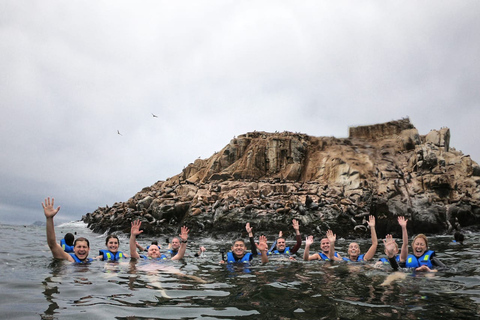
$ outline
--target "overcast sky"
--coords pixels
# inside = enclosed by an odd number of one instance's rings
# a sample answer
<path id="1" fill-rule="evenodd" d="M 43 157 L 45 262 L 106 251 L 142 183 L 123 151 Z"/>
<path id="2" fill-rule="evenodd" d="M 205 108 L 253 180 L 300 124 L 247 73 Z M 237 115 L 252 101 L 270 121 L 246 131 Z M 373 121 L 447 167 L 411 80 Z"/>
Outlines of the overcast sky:
<path id="1" fill-rule="evenodd" d="M 33 1 L 3 0 L 0 4 L 0 182 L 0 223 L 28 224 L 44 218 L 40 203 L 46 196 L 53 196 L 62 208 L 56 222 L 75 220 L 101 206 L 127 200 L 142 188 L 175 175 L 198 157 L 207 158 L 223 148 L 235 136 L 252 131 L 293 131 L 315 136 L 348 137 L 348 126 L 376 124 L 408 117 L 422 135 L 445 126 L 451 129 L 451 146 L 480 162 L 478 123 L 480 119 L 480 1 L 456 1 L 170 1 Z"/>

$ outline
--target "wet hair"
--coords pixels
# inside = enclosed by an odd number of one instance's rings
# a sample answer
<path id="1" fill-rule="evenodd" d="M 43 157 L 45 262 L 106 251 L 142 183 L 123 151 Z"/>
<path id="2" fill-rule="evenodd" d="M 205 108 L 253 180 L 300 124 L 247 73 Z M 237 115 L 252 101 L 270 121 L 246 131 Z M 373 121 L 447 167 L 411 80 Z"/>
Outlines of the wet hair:
<path id="1" fill-rule="evenodd" d="M 239 238 L 240 239 L 236 239 L 232 244 L 233 247 L 235 243 L 237 242 L 241 242 L 245 245 L 243 246 L 246 246 L 246 244 L 244 240 Z"/>
<path id="2" fill-rule="evenodd" d="M 64 237 L 65 243 L 70 246 L 72 246 L 74 242 L 74 235 L 71 233 L 67 233 Z"/>
<path id="3" fill-rule="evenodd" d="M 80 241 L 85 241 L 87 243 L 87 247 L 90 248 L 89 240 L 83 237 L 78 237 L 80 238 L 75 239 L 74 243 L 74 247 L 75 247 L 77 242 Z"/>
<path id="4" fill-rule="evenodd" d="M 464 235 L 460 232 L 455 232 L 454 237 L 455 241 L 460 243 L 464 243 L 463 242 L 465 238 Z"/>
<path id="5" fill-rule="evenodd" d="M 426 248 L 428 248 L 428 241 L 427 237 L 423 234 L 417 234 L 419 235 L 415 236 L 412 242 L 412 246 L 418 238 L 420 238 L 424 240 L 426 245 Z"/>
<path id="6" fill-rule="evenodd" d="M 118 236 L 111 234 L 107 236 L 105 243 L 105 245 L 107 245 L 109 240 L 112 238 L 117 239 L 118 243 L 120 243 Z"/>

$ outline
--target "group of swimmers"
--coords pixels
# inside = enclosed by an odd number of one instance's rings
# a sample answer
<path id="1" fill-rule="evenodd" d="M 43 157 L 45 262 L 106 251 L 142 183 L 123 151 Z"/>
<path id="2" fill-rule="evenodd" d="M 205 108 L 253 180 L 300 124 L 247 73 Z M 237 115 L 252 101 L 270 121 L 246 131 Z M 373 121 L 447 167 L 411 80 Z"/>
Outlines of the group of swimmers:
<path id="1" fill-rule="evenodd" d="M 382 258 L 376 262 L 376 266 L 388 264 L 395 270 L 402 268 L 411 268 L 417 271 L 434 272 L 446 266 L 435 256 L 435 252 L 429 249 L 427 237 L 422 234 L 416 235 L 411 244 L 412 254 L 408 253 L 407 219 L 399 217 L 398 222 L 402 230 L 402 246 L 400 250 L 392 235 L 387 235 L 383 241 L 387 258 Z M 157 243 L 153 243 L 145 249 L 137 243 L 136 237 L 142 233 L 141 221 L 132 221 L 129 242 L 130 255 L 125 254 L 119 250 L 119 238 L 115 235 L 109 235 L 106 239 L 106 249 L 101 250 L 95 260 L 117 261 L 123 258 L 163 260 L 169 259 L 174 260 L 182 259 L 185 255 L 188 239 L 189 229 L 183 225 L 180 235 L 172 240 L 170 249 L 165 255 L 160 252 L 161 247 Z M 285 257 L 294 260 L 296 252 L 300 249 L 302 242 L 298 220 L 292 219 L 292 225 L 296 235 L 296 244 L 292 249 L 286 246 L 286 240 L 281 233 L 269 250 L 267 243 L 267 238 L 263 235 L 259 236 L 258 244 L 254 240 L 253 229 L 248 222 L 245 227 L 248 234 L 251 247 L 251 251 L 247 252 L 247 246 L 243 239 L 234 240 L 231 250 L 225 256 L 223 252 L 221 263 L 243 263 L 251 261 L 260 255 L 262 263 L 267 263 L 272 257 Z M 331 230 L 327 231 L 325 238 L 321 239 L 320 245 L 321 251 L 310 255 L 310 248 L 314 241 L 313 236 L 307 236 L 302 260 L 308 261 L 313 260 L 359 262 L 372 260 L 376 252 L 378 242 L 375 227 L 375 216 L 370 216 L 367 222 L 371 233 L 371 246 L 365 254 L 361 254 L 360 246 L 355 241 L 349 244 L 346 256 L 342 257 L 335 249 L 336 236 Z M 73 239 L 67 235 L 61 244 L 56 242 L 53 219 L 61 207 L 54 208 L 54 199 L 47 198 L 42 205 L 46 219 L 47 244 L 55 258 L 81 263 L 89 262 L 94 259 L 88 258 L 90 247 L 88 239 L 81 237 L 75 239 L 72 245 L 67 243 Z M 201 255 L 206 249 L 201 246 L 195 256 Z M 146 250 L 146 254 L 140 254 L 136 249 Z M 73 252 L 66 251 L 71 248 Z"/>

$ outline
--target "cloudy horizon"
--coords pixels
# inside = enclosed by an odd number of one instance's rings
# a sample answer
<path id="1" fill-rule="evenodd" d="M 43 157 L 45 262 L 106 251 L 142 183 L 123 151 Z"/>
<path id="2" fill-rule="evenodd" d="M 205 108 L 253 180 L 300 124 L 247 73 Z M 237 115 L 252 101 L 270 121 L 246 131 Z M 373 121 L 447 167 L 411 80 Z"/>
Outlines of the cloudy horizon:
<path id="1" fill-rule="evenodd" d="M 423 136 L 432 129 L 451 128 L 450 146 L 480 162 L 480 152 L 475 123 L 480 119 L 480 94 L 477 88 L 480 78 L 480 40 L 474 31 L 480 29 L 480 1 L 375 2 L 334 2 L 305 1 L 299 4 L 283 1 L 183 1 L 179 3 L 156 1 L 77 2 L 73 1 L 32 1 L 27 4 L 6 0 L 1 4 L 0 37 L 0 98 L 3 117 L 0 121 L 1 168 L 0 223 L 28 224 L 45 220 L 40 204 L 45 197 L 53 196 L 61 207 L 56 223 L 76 220 L 100 207 L 127 200 L 143 188 L 180 173 L 184 167 L 199 157 L 207 158 L 223 148 L 233 137 L 252 131 L 291 131 L 316 136 L 348 137 L 348 127 L 382 123 L 407 117 Z"/>

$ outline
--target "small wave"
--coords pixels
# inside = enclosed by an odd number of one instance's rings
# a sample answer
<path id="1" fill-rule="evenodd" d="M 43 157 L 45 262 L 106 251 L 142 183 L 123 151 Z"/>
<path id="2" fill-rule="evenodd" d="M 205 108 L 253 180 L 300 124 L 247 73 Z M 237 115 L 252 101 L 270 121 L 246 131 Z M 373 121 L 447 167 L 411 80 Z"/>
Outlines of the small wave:
<path id="1" fill-rule="evenodd" d="M 62 227 L 85 228 L 85 229 L 87 228 L 87 224 L 84 222 L 80 220 L 76 221 L 72 221 L 60 224 L 58 227 Z"/>

